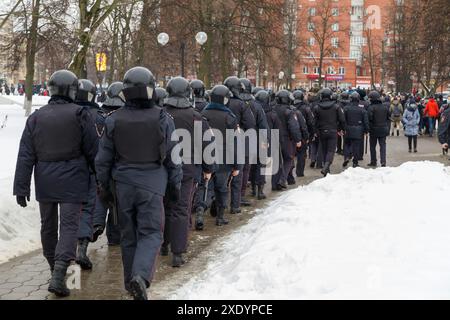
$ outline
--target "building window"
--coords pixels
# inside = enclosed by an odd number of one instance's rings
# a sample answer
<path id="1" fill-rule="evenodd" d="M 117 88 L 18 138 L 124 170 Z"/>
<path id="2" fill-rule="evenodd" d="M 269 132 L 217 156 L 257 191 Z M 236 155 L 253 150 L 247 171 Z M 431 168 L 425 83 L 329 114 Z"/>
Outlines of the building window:
<path id="1" fill-rule="evenodd" d="M 336 48 L 339 47 L 339 38 L 332 38 L 331 41 L 332 46 Z"/>
<path id="2" fill-rule="evenodd" d="M 315 42 L 315 38 L 312 37 L 307 40 L 307 45 L 310 46 L 314 46 Z"/>
<path id="3" fill-rule="evenodd" d="M 339 56 L 337 52 L 333 52 L 332 54 L 332 58 L 338 58 Z"/>
<path id="4" fill-rule="evenodd" d="M 361 54 L 359 50 L 351 50 L 350 54 L 350 58 L 355 59 L 360 59 Z"/>
<path id="5" fill-rule="evenodd" d="M 328 66 L 330 67 L 327 67 L 327 74 L 334 74 L 334 68 L 332 66 Z"/>
<path id="6" fill-rule="evenodd" d="M 340 75 L 344 75 L 345 73 L 345 68 L 343 67 L 339 67 L 339 73 Z"/>
<path id="7" fill-rule="evenodd" d="M 339 16 L 339 9 L 337 8 L 332 8 L 332 15 L 336 17 Z"/>
<path id="8" fill-rule="evenodd" d="M 316 8 L 314 7 L 310 7 L 312 8 L 309 8 L 308 12 L 309 16 L 315 16 L 316 14 Z"/>
<path id="9" fill-rule="evenodd" d="M 315 27 L 314 23 L 312 22 L 308 22 L 308 27 L 307 25 L 308 31 L 313 31 Z"/>
<path id="10" fill-rule="evenodd" d="M 303 66 L 303 74 L 308 74 L 308 66 Z"/>
<path id="11" fill-rule="evenodd" d="M 333 23 L 332 26 L 332 31 L 339 31 L 339 23 Z"/>
<path id="12" fill-rule="evenodd" d="M 314 67 L 313 70 L 314 75 L 315 74 L 319 74 L 319 67 Z"/>

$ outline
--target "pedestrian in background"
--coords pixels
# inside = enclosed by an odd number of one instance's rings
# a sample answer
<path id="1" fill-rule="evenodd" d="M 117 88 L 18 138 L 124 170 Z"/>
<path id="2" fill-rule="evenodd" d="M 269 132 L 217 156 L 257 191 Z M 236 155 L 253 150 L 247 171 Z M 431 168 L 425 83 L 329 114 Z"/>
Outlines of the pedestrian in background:
<path id="1" fill-rule="evenodd" d="M 403 121 L 405 128 L 405 135 L 407 136 L 408 140 L 409 152 L 412 153 L 412 148 L 414 145 L 414 153 L 417 153 L 417 138 L 419 133 L 420 115 L 418 108 L 415 102 L 410 102 L 407 106 L 403 116 Z"/>

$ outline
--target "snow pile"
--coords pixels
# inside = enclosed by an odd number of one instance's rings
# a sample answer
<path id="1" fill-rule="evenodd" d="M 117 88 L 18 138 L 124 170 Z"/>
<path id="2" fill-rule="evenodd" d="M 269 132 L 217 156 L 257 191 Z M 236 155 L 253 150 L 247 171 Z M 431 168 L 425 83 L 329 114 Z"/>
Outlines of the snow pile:
<path id="1" fill-rule="evenodd" d="M 2 98 L 10 101 L 10 103 L 15 104 L 22 106 L 24 105 L 24 102 L 25 96 L 13 95 L 1 95 Z M 32 99 L 32 105 L 35 106 L 43 106 L 47 104 L 50 98 L 49 96 L 42 96 L 34 95 Z M 0 106 L 0 111 L 2 108 L 2 106 Z"/>
<path id="2" fill-rule="evenodd" d="M 26 209 L 19 207 L 16 203 L 15 197 L 12 196 L 15 166 L 16 162 L 20 139 L 26 120 L 23 109 L 17 105 L 0 105 L 0 118 L 1 122 L 8 114 L 8 119 L 4 128 L 0 129 L 0 145 L 1 149 L 0 166 L 0 263 L 7 261 L 9 259 L 40 248 L 40 218 L 37 204 L 33 199 Z M 34 198 L 34 193 L 32 190 L 32 198 Z"/>
<path id="3" fill-rule="evenodd" d="M 439 163 L 418 162 L 405 164 L 398 168 L 383 168 L 375 170 L 350 169 L 339 175 L 334 175 L 288 192 L 275 201 L 261 214 L 252 219 L 250 223 L 225 239 L 201 276 L 194 278 L 171 296 L 177 299 L 413 299 L 450 298 L 450 214 L 447 203 L 450 193 L 450 170 Z"/>

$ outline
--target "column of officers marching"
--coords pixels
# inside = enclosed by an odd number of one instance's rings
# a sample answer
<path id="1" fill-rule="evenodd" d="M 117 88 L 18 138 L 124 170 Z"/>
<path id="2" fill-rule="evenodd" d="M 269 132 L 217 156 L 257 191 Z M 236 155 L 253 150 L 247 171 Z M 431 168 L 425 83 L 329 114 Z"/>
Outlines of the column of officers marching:
<path id="1" fill-rule="evenodd" d="M 175 129 L 185 129 L 194 137 L 194 124 L 201 124 L 203 134 L 216 128 L 226 137 L 226 130 L 279 130 L 279 152 L 281 161 L 280 170 L 271 176 L 272 190 L 281 191 L 296 182 L 294 176 L 303 177 L 308 153 L 313 167 L 320 168 L 324 177 L 329 173 L 339 140 L 345 142 L 345 167 L 352 160 L 355 168 L 364 155 L 364 136 L 370 131 L 371 165 L 377 166 L 375 145 L 381 145 L 381 165 L 386 165 L 386 138 L 389 134 L 390 118 L 389 108 L 381 103 L 379 92 L 369 94 L 370 103 L 361 100 L 357 92 L 337 97 L 327 88 L 305 99 L 303 91 L 290 92 L 284 89 L 276 93 L 253 87 L 249 80 L 230 77 L 207 92 L 199 79 L 189 82 L 180 76 L 170 80 L 166 89 L 157 88 L 152 73 L 144 67 L 134 67 L 126 73 L 122 82 L 114 82 L 108 89 L 106 99 L 101 107 L 96 102 L 96 87 L 90 80 L 79 80 L 71 71 L 63 70 L 54 73 L 48 83 L 51 98 L 48 104 L 33 113 L 28 119 L 21 139 L 14 182 L 14 193 L 20 206 L 25 207 L 30 199 L 31 176 L 34 170 L 35 192 L 41 214 L 41 238 L 44 255 L 52 272 L 48 290 L 61 298 L 71 294 L 65 283 L 67 269 L 73 260 L 85 270 L 92 269 L 93 265 L 87 255 L 87 249 L 105 230 L 109 245 L 121 245 L 125 289 L 137 300 L 144 300 L 153 277 L 157 256 L 172 253 L 172 265 L 177 268 L 184 264 L 183 254 L 187 251 L 189 229 L 201 230 L 205 227 L 205 212 L 209 211 L 219 227 L 229 223 L 224 213 L 239 214 L 242 206 L 252 205 L 247 196 L 247 185 L 251 186 L 250 194 L 260 200 L 265 199 L 264 188 L 266 177 L 261 174 L 262 163 L 250 164 L 249 154 L 245 152 L 245 163 L 220 161 L 214 164 L 178 164 L 171 156 L 177 142 L 170 139 Z M 271 141 L 258 141 L 262 151 L 271 148 Z M 211 142 L 195 141 L 201 149 L 205 150 Z M 222 145 L 216 147 L 225 150 L 230 147 L 223 138 Z"/>

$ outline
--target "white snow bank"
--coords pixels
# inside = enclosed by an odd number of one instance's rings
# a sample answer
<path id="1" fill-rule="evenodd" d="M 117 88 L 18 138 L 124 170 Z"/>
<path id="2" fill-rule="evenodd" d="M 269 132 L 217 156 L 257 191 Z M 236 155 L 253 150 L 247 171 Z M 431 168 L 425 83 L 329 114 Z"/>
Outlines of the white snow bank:
<path id="1" fill-rule="evenodd" d="M 180 288 L 172 297 L 179 299 L 413 299 L 450 298 L 450 213 L 448 209 L 448 201 L 450 193 L 450 170 L 439 163 L 418 162 L 405 164 L 398 168 L 383 168 L 375 170 L 350 169 L 339 175 L 334 175 L 288 192 L 272 203 L 266 210 L 223 241 L 220 249 L 214 253 L 206 271 Z"/>
<path id="2" fill-rule="evenodd" d="M 17 104 L 23 107 L 24 103 L 25 96 L 13 95 L 2 95 L 1 97 L 4 99 L 9 100 L 12 104 Z M 43 106 L 47 104 L 50 98 L 49 96 L 43 96 L 33 95 L 32 100 L 32 105 L 35 106 Z M 1 111 L 1 107 L 0 105 L 0 109 Z"/>
<path id="3" fill-rule="evenodd" d="M 8 119 L 4 128 L 0 129 L 0 148 L 1 152 L 0 161 L 0 263 L 4 262 L 11 258 L 24 254 L 37 249 L 40 247 L 40 217 L 37 204 L 34 200 L 24 209 L 18 206 L 13 195 L 13 184 L 15 167 L 19 143 L 26 120 L 23 109 L 17 105 L 0 105 L 0 122 L 3 122 L 5 115 L 8 115 Z M 32 199 L 34 199 L 34 193 L 32 190 Z"/>

